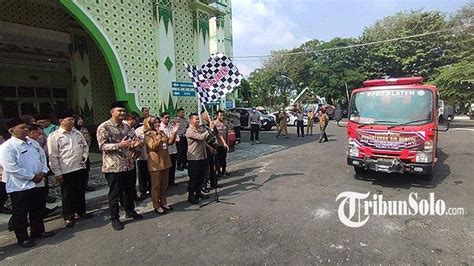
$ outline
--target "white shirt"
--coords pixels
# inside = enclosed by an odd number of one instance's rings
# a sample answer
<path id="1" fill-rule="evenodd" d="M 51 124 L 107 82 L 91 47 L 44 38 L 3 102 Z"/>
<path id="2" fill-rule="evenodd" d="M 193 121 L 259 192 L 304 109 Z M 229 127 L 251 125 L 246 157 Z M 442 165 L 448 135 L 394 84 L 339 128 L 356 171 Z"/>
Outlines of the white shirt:
<path id="1" fill-rule="evenodd" d="M 46 156 L 43 150 L 36 141 L 29 139 L 25 141 L 12 137 L 0 146 L 0 163 L 3 167 L 4 178 L 6 178 L 6 189 L 7 193 L 22 191 L 44 186 L 44 180 L 37 184 L 32 180 L 35 175 L 42 172 L 47 174 L 48 170 Z"/>
<path id="2" fill-rule="evenodd" d="M 49 158 L 49 164 L 54 175 L 58 176 L 86 168 L 86 162 L 89 155 L 89 147 L 85 139 L 80 131 L 74 128 L 69 132 L 61 127 L 49 135 L 47 142 Z"/>
<path id="3" fill-rule="evenodd" d="M 169 123 L 167 127 L 164 123 L 161 123 L 160 126 L 160 130 L 161 130 L 169 137 L 167 138 L 171 138 L 172 134 L 172 128 L 170 124 Z M 177 154 L 177 147 L 176 143 L 174 143 L 171 145 L 168 144 L 168 151 L 170 155 L 173 154 Z"/>
<path id="4" fill-rule="evenodd" d="M 139 140 L 141 144 L 143 144 L 144 138 L 144 126 L 142 125 L 135 130 L 135 134 L 136 136 Z M 140 148 L 140 153 L 141 151 L 139 158 L 136 159 L 140 160 L 148 160 L 148 155 L 146 150 L 146 146 L 144 145 Z"/>

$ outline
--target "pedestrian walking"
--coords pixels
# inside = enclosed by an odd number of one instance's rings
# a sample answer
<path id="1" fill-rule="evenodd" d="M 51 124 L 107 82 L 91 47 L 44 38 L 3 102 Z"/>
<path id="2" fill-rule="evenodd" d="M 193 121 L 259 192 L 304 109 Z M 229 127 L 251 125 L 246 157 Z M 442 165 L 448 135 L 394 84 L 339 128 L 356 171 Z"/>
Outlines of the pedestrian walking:
<path id="1" fill-rule="evenodd" d="M 324 138 L 324 142 L 328 142 L 328 138 L 326 132 L 327 127 L 329 122 L 329 118 L 327 114 L 326 113 L 324 108 L 320 108 L 319 113 L 319 119 L 321 135 L 320 134 L 319 143 L 321 143 Z"/>
<path id="2" fill-rule="evenodd" d="M 186 118 L 185 117 L 185 113 L 183 108 L 180 108 L 176 111 L 178 111 L 178 116 L 176 120 L 175 121 L 176 124 L 179 124 L 179 128 L 177 132 L 178 138 L 179 136 L 179 140 L 177 144 L 178 153 L 177 158 L 177 167 L 176 167 L 178 171 L 183 171 L 186 167 L 187 169 L 187 149 L 188 142 L 186 136 L 186 131 L 189 126 L 189 124 Z"/>
<path id="3" fill-rule="evenodd" d="M 15 118 L 5 123 L 7 128 L 12 137 L 0 146 L 0 163 L 3 168 L 3 174 L 6 179 L 6 190 L 10 195 L 12 203 L 12 218 L 13 228 L 19 245 L 26 248 L 36 245 L 32 239 L 54 236 L 54 232 L 49 232 L 45 231 L 43 219 L 43 213 L 45 206 L 44 195 L 41 188 L 45 185 L 44 180 L 47 176 L 48 169 L 47 165 L 46 156 L 43 150 L 36 141 L 27 139 L 28 132 L 28 128 L 25 122 L 19 118 Z M 30 223 L 30 234 L 28 235 L 27 227 L 28 225 L 28 216 Z"/>
<path id="4" fill-rule="evenodd" d="M 287 115 L 283 108 L 281 108 L 277 116 L 278 124 L 278 126 L 276 138 L 278 138 L 283 132 L 283 134 L 287 140 L 288 139 L 287 124 Z"/>
<path id="5" fill-rule="evenodd" d="M 254 145 L 255 143 L 260 144 L 259 137 L 259 132 L 261 125 L 260 116 L 256 109 L 257 108 L 252 108 L 252 110 L 250 113 L 249 119 L 251 128 L 250 137 L 251 145 Z"/>
<path id="6" fill-rule="evenodd" d="M 311 135 L 312 137 L 313 133 L 314 119 L 314 114 L 313 110 L 310 110 L 307 114 L 307 135 Z"/>
<path id="7" fill-rule="evenodd" d="M 192 204 L 198 204 L 200 199 L 205 199 L 210 197 L 201 193 L 201 189 L 206 170 L 207 163 L 207 150 L 206 139 L 210 133 L 203 127 L 199 127 L 199 116 L 195 113 L 189 114 L 189 126 L 186 132 L 186 136 L 188 143 L 188 153 L 187 151 L 189 181 L 188 188 L 188 201 Z"/>
<path id="8" fill-rule="evenodd" d="M 124 225 L 119 218 L 119 198 L 121 194 L 124 196 L 124 205 L 126 213 L 126 218 L 141 219 L 144 217 L 135 211 L 134 199 L 135 183 L 136 177 L 134 169 L 134 155 L 140 148 L 140 141 L 136 138 L 134 130 L 128 124 L 124 122 L 125 114 L 125 107 L 123 102 L 113 102 L 110 109 L 111 118 L 100 125 L 97 130 L 97 137 L 99 148 L 103 154 L 103 163 L 102 170 L 107 180 L 109 187 L 108 197 L 112 226 L 117 231 L 124 229 Z"/>
<path id="9" fill-rule="evenodd" d="M 303 136 L 304 138 L 304 115 L 300 108 L 299 110 L 298 108 L 296 116 L 297 116 L 296 122 L 297 124 L 297 137 L 300 137 L 300 133 L 302 138 Z"/>
<path id="10" fill-rule="evenodd" d="M 89 147 L 81 132 L 74 127 L 74 115 L 70 112 L 65 111 L 58 114 L 59 124 L 59 129 L 50 134 L 47 141 L 48 145 L 49 159 L 50 168 L 61 188 L 62 204 L 62 213 L 66 228 L 72 228 L 75 224 L 75 214 L 82 218 L 92 218 L 91 214 L 86 212 L 85 193 L 86 164 L 89 154 Z"/>

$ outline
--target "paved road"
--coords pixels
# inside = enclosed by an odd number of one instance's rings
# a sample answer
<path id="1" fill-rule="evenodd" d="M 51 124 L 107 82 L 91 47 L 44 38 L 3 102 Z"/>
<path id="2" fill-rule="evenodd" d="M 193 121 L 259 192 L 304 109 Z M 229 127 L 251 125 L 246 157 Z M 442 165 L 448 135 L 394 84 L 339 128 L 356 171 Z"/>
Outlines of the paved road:
<path id="1" fill-rule="evenodd" d="M 0 243 L 0 257 L 3 265 L 38 264 L 114 264 L 119 265 L 134 264 L 258 264 L 375 263 L 440 263 L 447 264 L 474 263 L 473 193 L 474 135 L 470 129 L 474 128 L 473 121 L 460 121 L 454 123 L 455 130 L 440 134 L 439 161 L 434 180 L 427 182 L 412 176 L 370 174 L 362 178 L 355 178 L 353 170 L 345 164 L 345 129 L 330 125 L 330 141 L 322 144 L 315 143 L 316 137 L 295 138 L 293 127 L 291 140 L 275 139 L 274 132 L 264 132 L 261 139 L 264 143 L 282 145 L 286 148 L 277 152 L 235 164 L 230 167 L 234 175 L 221 181 L 224 186 L 220 193 L 221 197 L 234 205 L 220 203 L 201 208 L 187 204 L 184 184 L 170 190 L 170 201 L 175 204 L 176 212 L 159 217 L 152 214 L 150 202 L 146 202 L 139 206 L 140 211 L 145 213 L 145 220 L 137 222 L 128 221 L 124 231 L 114 232 L 109 224 L 105 198 L 99 199 L 90 208 L 95 210 L 96 218 L 79 222 L 75 228 L 66 230 L 59 219 L 48 222 L 47 227 L 56 231 L 57 236 L 39 241 L 37 247 L 27 250 L 16 247 L 11 233 L 1 232 L 2 239 L 11 239 Z M 339 204 L 335 198 L 344 190 L 382 195 L 387 200 L 406 200 L 411 192 L 417 192 L 419 197 L 426 199 L 430 192 L 434 192 L 437 199 L 443 199 L 448 207 L 464 207 L 464 216 L 371 216 L 367 223 L 359 228 L 351 228 L 341 223 L 337 213 Z"/>

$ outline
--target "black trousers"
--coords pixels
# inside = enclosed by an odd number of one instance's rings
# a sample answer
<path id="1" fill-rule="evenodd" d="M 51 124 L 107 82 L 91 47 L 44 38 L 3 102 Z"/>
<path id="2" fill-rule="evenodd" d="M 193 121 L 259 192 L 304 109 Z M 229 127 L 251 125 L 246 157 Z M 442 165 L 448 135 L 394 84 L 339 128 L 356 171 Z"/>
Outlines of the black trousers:
<path id="1" fill-rule="evenodd" d="M 227 164 L 226 160 L 227 156 L 227 151 L 224 146 L 217 146 L 216 148 L 217 152 L 216 156 L 218 168 L 217 171 L 221 174 L 225 172 L 226 172 L 226 168 Z"/>
<path id="2" fill-rule="evenodd" d="M 24 241 L 30 238 L 27 231 L 28 221 L 28 215 L 30 222 L 30 230 L 32 234 L 37 234 L 45 231 L 43 220 L 45 204 L 44 192 L 44 188 L 35 188 L 27 190 L 9 193 L 12 201 L 12 221 L 15 234 L 18 241 Z"/>
<path id="3" fill-rule="evenodd" d="M 251 130 L 250 139 L 252 143 L 254 140 L 259 141 L 259 134 L 260 126 L 257 124 L 251 124 Z"/>
<path id="4" fill-rule="evenodd" d="M 208 152 L 208 157 L 206 161 L 207 161 L 208 167 L 206 167 L 206 169 L 204 179 L 202 185 L 203 188 L 207 188 L 207 182 L 209 179 L 210 183 L 210 187 L 214 189 L 216 185 L 217 186 L 218 179 L 217 178 L 217 168 L 216 155 L 209 153 Z"/>
<path id="5" fill-rule="evenodd" d="M 297 119 L 297 135 L 300 136 L 300 132 L 303 137 L 304 135 L 304 122 L 302 121 L 298 121 Z"/>
<path id="6" fill-rule="evenodd" d="M 61 185 L 62 207 L 62 212 L 64 220 L 73 220 L 75 214 L 83 214 L 86 212 L 85 195 L 85 190 L 84 181 L 86 177 L 87 170 L 83 169 L 68 173 L 63 175 L 63 182 Z"/>
<path id="7" fill-rule="evenodd" d="M 5 205 L 5 203 L 8 199 L 8 195 L 6 191 L 6 185 L 5 183 L 0 181 L 0 207 Z"/>
<path id="8" fill-rule="evenodd" d="M 125 209 L 126 213 L 130 213 L 134 211 L 135 207 L 134 203 L 135 189 L 131 186 L 132 182 L 131 181 L 132 179 L 134 184 L 136 178 L 134 169 L 130 171 L 121 172 L 113 173 L 104 173 L 108 183 L 109 187 L 109 191 L 108 196 L 110 212 L 112 220 L 119 219 L 119 199 L 122 194 L 123 198 L 123 202 Z"/>
<path id="9" fill-rule="evenodd" d="M 168 184 L 175 184 L 175 175 L 177 162 L 177 158 L 178 154 L 170 154 L 170 157 L 172 165 L 170 169 L 169 170 L 169 180 Z"/>
<path id="10" fill-rule="evenodd" d="M 235 126 L 234 129 L 234 131 L 236 135 L 236 139 L 240 141 L 241 135 L 241 127 L 239 126 Z"/>
<path id="11" fill-rule="evenodd" d="M 85 171 L 86 170 L 84 174 L 85 178 L 84 179 L 84 187 L 87 187 L 88 185 L 89 176 L 90 168 L 90 162 L 89 158 L 87 158 L 86 163 L 86 167 Z"/>
<path id="12" fill-rule="evenodd" d="M 187 150 L 188 146 L 187 139 L 184 135 L 182 136 L 180 136 L 180 140 L 177 144 L 178 153 L 177 158 L 177 166 L 178 168 L 182 168 L 186 166 L 187 162 Z"/>
<path id="13" fill-rule="evenodd" d="M 142 194 L 146 193 L 147 191 L 151 191 L 150 175 L 148 169 L 147 161 L 145 160 L 137 160 L 137 164 L 139 191 Z"/>
<path id="14" fill-rule="evenodd" d="M 206 158 L 202 160 L 192 160 L 188 161 L 188 174 L 190 179 L 188 184 L 188 188 L 189 196 L 192 197 L 201 193 L 201 188 L 206 172 L 206 167 L 208 166 L 208 162 Z"/>

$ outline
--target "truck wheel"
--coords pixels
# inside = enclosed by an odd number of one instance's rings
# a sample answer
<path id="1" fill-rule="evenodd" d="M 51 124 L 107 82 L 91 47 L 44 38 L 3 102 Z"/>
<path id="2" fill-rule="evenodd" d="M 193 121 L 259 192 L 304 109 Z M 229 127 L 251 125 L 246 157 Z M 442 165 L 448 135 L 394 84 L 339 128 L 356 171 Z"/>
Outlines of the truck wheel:
<path id="1" fill-rule="evenodd" d="M 365 168 L 361 167 L 354 166 L 354 170 L 356 174 L 363 174 L 367 173 L 367 170 Z"/>
<path id="2" fill-rule="evenodd" d="M 429 174 L 421 174 L 420 177 L 421 179 L 427 181 L 431 181 L 433 178 L 433 173 Z"/>

